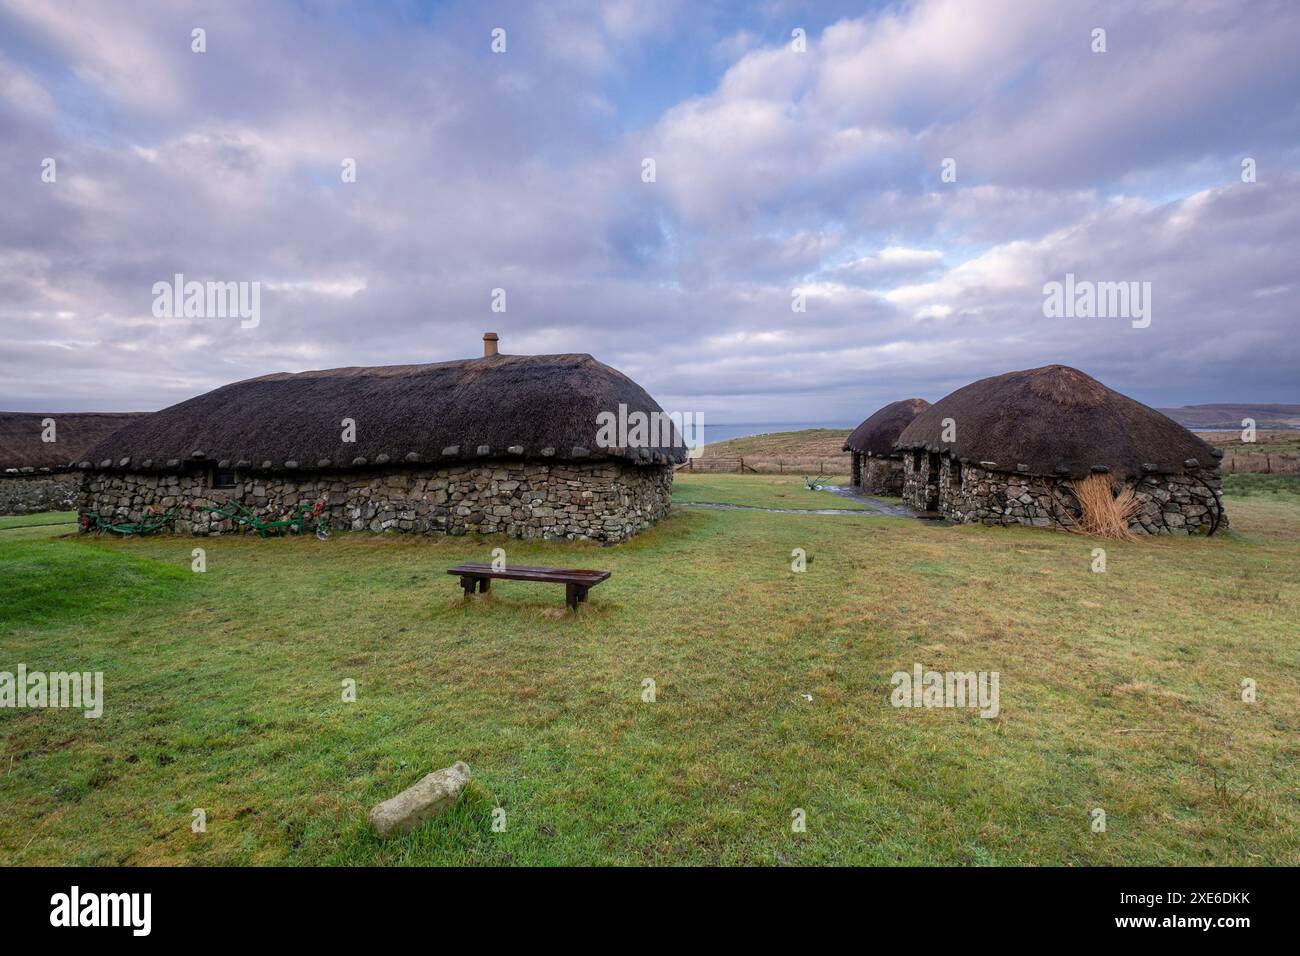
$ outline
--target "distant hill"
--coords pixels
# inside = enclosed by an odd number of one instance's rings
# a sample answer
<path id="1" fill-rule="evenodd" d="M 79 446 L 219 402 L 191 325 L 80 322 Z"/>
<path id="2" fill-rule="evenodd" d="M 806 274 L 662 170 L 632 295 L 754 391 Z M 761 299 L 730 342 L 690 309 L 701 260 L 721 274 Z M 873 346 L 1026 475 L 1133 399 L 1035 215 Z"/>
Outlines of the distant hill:
<path id="1" fill-rule="evenodd" d="M 725 440 L 708 444 L 704 452 L 705 457 L 727 457 L 740 456 L 805 458 L 836 457 L 848 454 L 843 451 L 843 445 L 849 434 L 848 429 L 806 429 L 796 431 L 776 432 Z"/>
<path id="2" fill-rule="evenodd" d="M 1227 403 L 1184 406 L 1177 408 L 1162 408 L 1158 410 L 1189 429 L 1202 430 L 1240 430 L 1243 418 L 1253 418 L 1258 429 L 1300 429 L 1300 404 L 1241 404 Z"/>
<path id="3" fill-rule="evenodd" d="M 1277 410 L 1293 409 L 1287 417 L 1300 417 L 1300 406 L 1244 405 L 1194 406 L 1191 410 L 1214 409 L 1220 414 L 1238 415 L 1229 428 L 1207 428 L 1184 419 L 1182 423 L 1198 432 L 1212 445 L 1225 450 L 1221 465 L 1223 472 L 1259 472 L 1281 474 L 1300 474 L 1300 426 L 1283 420 Z M 702 459 L 691 462 L 691 471 L 736 470 L 742 457 L 746 470 L 764 472 L 825 471 L 829 474 L 848 474 L 850 457 L 841 447 L 850 432 L 843 429 L 808 429 L 736 438 L 706 445 Z M 1265 409 L 1270 410 L 1280 430 L 1261 431 L 1253 444 L 1243 444 L 1240 423 L 1241 417 L 1254 417 L 1261 428 L 1265 420 Z M 1161 409 L 1166 414 L 1183 412 L 1188 409 Z"/>
<path id="4" fill-rule="evenodd" d="M 818 428 L 741 437 L 707 444 L 702 458 L 691 461 L 689 468 L 693 471 L 738 470 L 741 460 L 747 471 L 770 472 L 823 472 L 833 475 L 848 475 L 851 457 L 841 449 L 850 430 Z"/>

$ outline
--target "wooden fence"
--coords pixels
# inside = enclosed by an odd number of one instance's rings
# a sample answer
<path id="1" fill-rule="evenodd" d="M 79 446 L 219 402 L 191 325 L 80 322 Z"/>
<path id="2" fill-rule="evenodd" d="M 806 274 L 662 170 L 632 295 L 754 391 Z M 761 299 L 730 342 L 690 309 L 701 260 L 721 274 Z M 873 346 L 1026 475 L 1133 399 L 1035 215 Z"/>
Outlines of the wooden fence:
<path id="1" fill-rule="evenodd" d="M 1300 457 L 1290 454 L 1281 453 L 1228 451 L 1220 463 L 1222 472 L 1229 473 L 1300 474 Z"/>
<path id="2" fill-rule="evenodd" d="M 692 473 L 808 474 L 849 475 L 851 468 L 850 457 L 790 458 L 759 456 L 714 457 L 706 455 L 689 461 L 677 467 L 678 471 Z M 1220 463 L 1222 473 L 1300 474 L 1300 458 L 1293 454 L 1259 452 L 1237 453 L 1230 450 Z"/>
<path id="3" fill-rule="evenodd" d="M 706 455 L 699 458 L 690 459 L 676 469 L 680 472 L 697 473 L 803 474 L 848 475 L 851 467 L 850 456 L 810 458 L 777 458 L 762 456 L 715 457 Z"/>

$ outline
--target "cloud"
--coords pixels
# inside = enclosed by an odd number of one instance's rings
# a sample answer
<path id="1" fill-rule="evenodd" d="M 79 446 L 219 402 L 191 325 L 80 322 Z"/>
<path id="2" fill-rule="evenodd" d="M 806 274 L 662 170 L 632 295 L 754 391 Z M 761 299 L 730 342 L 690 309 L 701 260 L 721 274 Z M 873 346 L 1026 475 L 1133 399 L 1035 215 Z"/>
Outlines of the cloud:
<path id="1" fill-rule="evenodd" d="M 33 0 L 4 0 L 0 6 L 39 42 L 47 43 L 64 58 L 64 62 L 83 84 L 128 105 L 149 109 L 175 110 L 185 101 L 182 57 L 190 54 L 190 30 L 199 23 L 185 24 L 181 8 L 153 7 L 150 18 L 130 17 L 121 6 L 115 9 L 89 0 L 75 0 L 54 4 Z"/>
<path id="2" fill-rule="evenodd" d="M 938 397 L 966 380 L 1015 368 L 1066 361 L 1148 401 L 1294 400 L 1294 300 L 1300 239 L 1295 47 L 1300 28 L 1289 5 L 1260 5 L 1253 16 L 1197 4 L 1148 10 L 1103 2 L 1069 6 L 916 2 L 814 25 L 807 10 L 695 9 L 684 5 L 452 3 L 425 12 L 330 6 L 310 16 L 294 5 L 39 5 L 0 0 L 0 176 L 5 186 L 0 242 L 0 408 L 156 408 L 229 381 L 284 369 L 444 360 L 477 353 L 480 332 L 495 327 L 506 351 L 588 351 L 639 380 L 669 408 L 704 411 L 710 420 L 855 421 L 896 397 Z M 1069 272 L 1099 280 L 1152 280 L 1156 308 L 1151 328 L 1043 319 L 1041 284 Z M 155 320 L 150 312 L 152 284 L 180 272 L 193 279 L 262 282 L 262 324 L 250 331 L 220 320 Z M 724 65 L 644 122 L 629 122 L 686 63 Z M 1087 40 L 1093 24 L 1108 25 L 1108 53 L 1091 54 Z M 1240 183 L 1240 155 L 1259 158 L 1260 182 Z M 189 53 L 189 27 L 208 28 L 209 53 Z M 808 52 L 789 48 L 790 24 L 808 23 Z M 488 30 L 508 26 L 509 53 L 491 54 Z M 957 157 L 958 182 L 940 181 L 939 159 Z M 40 182 L 42 157 L 58 158 L 58 182 Z M 490 311 L 492 289 L 507 290 L 508 312 Z M 640 180 L 644 157 L 656 158 L 657 181 Z M 343 159 L 356 160 L 356 183 L 341 181 Z M 806 292 L 808 312 L 791 311 L 793 290 Z"/>
<path id="3" fill-rule="evenodd" d="M 936 249 L 916 249 L 899 246 L 888 246 L 875 253 L 827 269 L 828 276 L 839 281 L 854 284 L 877 284 L 886 280 L 897 280 L 908 275 L 929 272 L 942 263 L 944 253 Z"/>
<path id="4" fill-rule="evenodd" d="M 0 56 L 0 96 L 12 108 L 38 114 L 51 114 L 55 108 L 55 101 L 42 84 L 29 72 Z"/>

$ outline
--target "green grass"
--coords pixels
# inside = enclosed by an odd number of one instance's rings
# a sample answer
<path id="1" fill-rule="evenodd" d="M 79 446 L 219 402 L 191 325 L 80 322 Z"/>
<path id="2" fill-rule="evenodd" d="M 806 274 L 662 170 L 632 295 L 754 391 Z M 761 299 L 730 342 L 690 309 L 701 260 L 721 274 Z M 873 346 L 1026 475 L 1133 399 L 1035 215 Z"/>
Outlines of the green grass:
<path id="1" fill-rule="evenodd" d="M 760 475 L 717 473 L 678 473 L 674 481 L 673 497 L 675 502 L 708 502 L 766 508 L 807 509 L 821 509 L 830 508 L 855 510 L 866 509 L 865 505 L 829 491 L 809 491 L 800 475 Z M 850 480 L 846 475 L 830 479 L 828 483 L 847 487 Z"/>
<path id="2" fill-rule="evenodd" d="M 12 529 L 61 524 L 75 524 L 77 517 L 77 512 L 42 512 L 32 514 L 8 516 L 0 516 L 0 531 Z"/>
<path id="3" fill-rule="evenodd" d="M 181 595 L 190 575 L 181 568 L 109 549 L 90 546 L 74 548 L 54 547 L 47 541 L 24 538 L 16 541 L 6 537 L 0 547 L 0 634 L 5 629 L 60 624 L 88 627 L 107 619 L 126 617 L 145 606 L 173 601 Z"/>
<path id="4" fill-rule="evenodd" d="M 908 519 L 864 519 L 685 509 L 624 547 L 472 538 L 416 539 L 359 535 L 261 541 L 250 537 L 87 539 L 50 528 L 42 541 L 0 539 L 0 588 L 10 617 L 0 629 L 1 668 L 104 670 L 105 714 L 97 721 L 69 711 L 0 710 L 0 864 L 822 864 L 1278 864 L 1300 863 L 1300 631 L 1300 504 L 1279 496 L 1229 500 L 1234 530 L 1228 537 L 1107 543 L 1109 572 L 1091 574 L 1093 540 L 1050 531 L 934 526 Z M 563 608 L 560 588 L 505 581 L 467 603 L 445 568 L 462 560 L 485 560 L 500 545 L 511 562 L 604 567 L 615 572 L 575 617 Z M 474 768 L 474 789 L 451 813 L 404 837 L 380 844 L 364 824 L 370 806 L 458 758 Z M 892 709 L 890 675 L 916 662 L 941 670 L 999 670 L 1002 714 L 987 721 L 968 711 Z M 790 551 L 801 546 L 815 559 L 804 574 L 790 573 Z M 189 571 L 194 546 L 207 550 L 207 573 Z M 1106 809 L 1107 833 L 1091 832 L 1089 810 Z M 207 810 L 208 833 L 190 832 L 193 808 Z M 1242 678 L 1258 682 L 1258 703 L 1240 701 Z M 790 832 L 793 808 L 807 811 L 807 833 Z M 491 832 L 491 810 L 505 808 L 507 831 Z M 341 681 L 357 681 L 357 703 L 341 701 Z M 641 702 L 644 679 L 657 682 L 657 702 Z"/>
<path id="5" fill-rule="evenodd" d="M 1275 495 L 1300 497 L 1300 475 L 1269 474 L 1257 473 L 1240 473 L 1223 475 L 1223 485 L 1225 494 L 1242 497 L 1249 497 L 1265 495 Z"/>

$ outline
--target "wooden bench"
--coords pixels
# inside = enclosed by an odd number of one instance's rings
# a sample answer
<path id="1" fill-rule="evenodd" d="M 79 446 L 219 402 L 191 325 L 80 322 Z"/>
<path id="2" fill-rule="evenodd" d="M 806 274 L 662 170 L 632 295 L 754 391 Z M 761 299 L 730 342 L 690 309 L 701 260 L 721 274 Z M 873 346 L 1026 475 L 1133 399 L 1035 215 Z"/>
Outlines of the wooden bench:
<path id="1" fill-rule="evenodd" d="M 609 578 L 612 572 L 591 570 L 547 568 L 522 566 L 508 566 L 497 569 L 490 564 L 468 563 L 448 569 L 446 573 L 459 576 L 466 598 L 476 591 L 486 593 L 489 589 L 491 579 L 503 579 L 566 584 L 566 604 L 576 612 L 578 603 L 586 601 L 589 589 Z"/>

